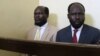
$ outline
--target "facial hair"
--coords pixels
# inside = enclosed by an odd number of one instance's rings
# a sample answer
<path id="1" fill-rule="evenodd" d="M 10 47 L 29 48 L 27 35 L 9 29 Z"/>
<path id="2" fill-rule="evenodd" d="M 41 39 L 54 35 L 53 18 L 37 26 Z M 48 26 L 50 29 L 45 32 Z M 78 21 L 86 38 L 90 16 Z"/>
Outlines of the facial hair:
<path id="1" fill-rule="evenodd" d="M 80 22 L 77 24 L 74 22 L 70 20 L 70 24 L 76 29 L 80 28 L 84 23 L 84 20 Z"/>
<path id="2" fill-rule="evenodd" d="M 35 22 L 35 25 L 40 26 L 40 27 L 44 25 L 47 21 L 48 20 L 44 20 L 38 23 Z"/>

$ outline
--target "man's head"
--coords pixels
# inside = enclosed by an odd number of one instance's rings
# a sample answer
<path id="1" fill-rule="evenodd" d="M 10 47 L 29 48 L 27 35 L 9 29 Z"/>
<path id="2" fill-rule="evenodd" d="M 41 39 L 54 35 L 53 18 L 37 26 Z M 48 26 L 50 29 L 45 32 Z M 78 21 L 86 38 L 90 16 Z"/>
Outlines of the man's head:
<path id="1" fill-rule="evenodd" d="M 83 5 L 80 3 L 77 2 L 70 4 L 68 8 L 68 17 L 71 25 L 76 29 L 80 28 L 82 25 L 83 23 L 84 25 L 85 15 L 85 9 Z"/>
<path id="2" fill-rule="evenodd" d="M 39 6 L 35 9 L 34 14 L 35 25 L 40 26 L 44 25 L 47 21 L 47 19 L 49 15 L 49 9 L 47 7 L 41 6 Z"/>

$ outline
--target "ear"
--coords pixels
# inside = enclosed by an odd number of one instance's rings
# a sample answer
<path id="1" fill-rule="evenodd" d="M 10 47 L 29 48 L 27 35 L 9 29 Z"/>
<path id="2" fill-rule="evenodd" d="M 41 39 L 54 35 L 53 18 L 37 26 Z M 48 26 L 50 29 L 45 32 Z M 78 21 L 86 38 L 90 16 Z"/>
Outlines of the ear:
<path id="1" fill-rule="evenodd" d="M 68 20 L 70 18 L 70 14 L 67 14 Z"/>
<path id="2" fill-rule="evenodd" d="M 45 17 L 48 18 L 50 16 L 46 14 L 45 13 Z"/>

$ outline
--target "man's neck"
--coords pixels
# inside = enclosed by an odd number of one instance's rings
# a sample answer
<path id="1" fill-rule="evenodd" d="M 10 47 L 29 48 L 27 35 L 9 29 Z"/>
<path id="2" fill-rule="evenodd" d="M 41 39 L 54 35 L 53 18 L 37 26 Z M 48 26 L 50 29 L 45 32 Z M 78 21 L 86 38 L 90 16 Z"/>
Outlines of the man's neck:
<path id="1" fill-rule="evenodd" d="M 80 30 L 84 27 L 83 26 L 82 24 L 81 27 L 77 28 L 79 30 Z M 71 27 L 72 30 L 77 29 L 72 26 Z"/>

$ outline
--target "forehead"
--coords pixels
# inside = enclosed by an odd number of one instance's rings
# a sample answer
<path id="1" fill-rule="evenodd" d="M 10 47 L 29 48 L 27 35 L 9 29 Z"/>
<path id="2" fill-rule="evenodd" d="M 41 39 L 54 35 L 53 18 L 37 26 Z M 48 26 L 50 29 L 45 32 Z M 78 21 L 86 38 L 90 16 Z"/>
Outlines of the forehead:
<path id="1" fill-rule="evenodd" d="M 70 8 L 69 12 L 72 13 L 79 13 L 77 12 L 81 13 L 84 13 L 84 9 L 82 5 L 78 4 L 73 4 Z"/>
<path id="2" fill-rule="evenodd" d="M 45 12 L 44 9 L 44 7 L 37 7 L 35 10 L 35 12 Z"/>

